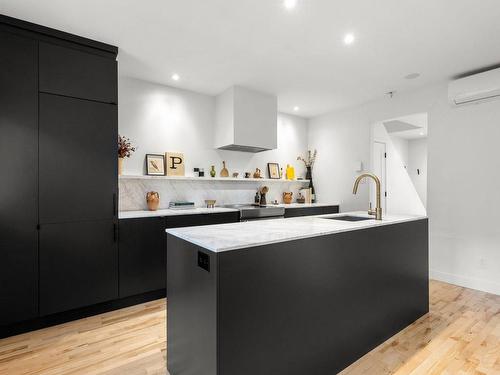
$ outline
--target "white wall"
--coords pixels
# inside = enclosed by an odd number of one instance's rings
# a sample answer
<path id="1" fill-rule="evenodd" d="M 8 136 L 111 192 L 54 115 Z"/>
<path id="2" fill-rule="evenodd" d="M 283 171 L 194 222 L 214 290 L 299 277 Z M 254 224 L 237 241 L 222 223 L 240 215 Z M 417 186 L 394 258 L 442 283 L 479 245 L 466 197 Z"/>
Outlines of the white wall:
<path id="1" fill-rule="evenodd" d="M 426 137 L 421 139 L 412 139 L 408 141 L 408 156 L 407 171 L 420 198 L 424 207 L 427 207 L 427 152 L 428 154 L 427 145 L 427 141 Z"/>
<path id="2" fill-rule="evenodd" d="M 215 97 L 126 77 L 119 77 L 119 133 L 129 138 L 138 149 L 130 158 L 125 160 L 123 174 L 128 175 L 145 174 L 145 154 L 152 153 L 163 154 L 167 151 L 175 151 L 184 153 L 186 166 L 186 175 L 193 175 L 193 167 L 203 167 L 207 176 L 211 165 L 215 165 L 218 174 L 222 168 L 222 161 L 225 160 L 230 173 L 239 172 L 241 177 L 245 172 L 254 172 L 257 167 L 267 174 L 267 162 L 278 162 L 284 169 L 287 163 L 295 166 L 297 176 L 305 176 L 305 170 L 302 163 L 296 160 L 297 156 L 307 151 L 307 120 L 301 117 L 283 114 L 278 115 L 278 149 L 255 154 L 214 149 Z M 141 208 L 144 204 L 141 193 L 137 193 L 137 183 L 128 190 L 121 181 L 120 198 L 121 208 L 132 209 L 137 205 L 138 200 L 122 195 L 129 192 L 140 198 Z M 221 203 L 237 203 L 232 199 L 244 199 L 239 195 L 231 195 L 230 191 L 236 191 L 240 185 L 228 186 L 228 191 L 218 191 L 213 195 L 222 197 L 231 202 L 217 202 Z M 269 196 L 275 199 L 280 197 L 285 186 L 274 184 Z M 253 201 L 253 194 L 248 193 L 247 202 Z M 153 189 L 153 186 L 143 186 L 143 189 Z M 251 190 L 255 191 L 257 187 L 252 185 Z"/>
<path id="3" fill-rule="evenodd" d="M 263 172 L 267 170 L 267 162 L 277 162 L 284 166 L 289 163 L 294 165 L 299 176 L 305 174 L 304 168 L 295 158 L 307 151 L 307 120 L 297 116 L 278 114 L 278 149 L 255 154 L 214 149 L 214 132 L 215 98 L 210 96 L 130 78 L 121 77 L 119 81 L 119 134 L 129 137 L 138 150 L 130 159 L 125 160 L 124 174 L 141 174 L 145 173 L 144 158 L 147 153 L 163 153 L 167 151 L 176 151 L 184 153 L 186 164 L 186 175 L 192 175 L 193 167 L 204 167 L 207 173 L 210 165 L 214 164 L 218 173 L 222 168 L 222 160 L 226 160 L 230 173 L 237 171 L 241 174 L 259 167 Z"/>
<path id="4" fill-rule="evenodd" d="M 216 163 L 220 161 L 216 152 L 209 146 L 212 139 L 212 119 L 214 115 L 214 98 L 188 91 L 176 89 L 139 80 L 119 77 L 119 134 L 130 138 L 132 143 L 138 148 L 131 158 L 125 160 L 123 174 L 145 174 L 145 154 L 152 153 L 163 154 L 167 151 L 174 151 L 185 152 L 186 164 L 186 171 L 192 171 L 193 166 L 201 166 L 208 167 L 207 161 L 212 160 Z"/>
<path id="5" fill-rule="evenodd" d="M 386 178 L 385 185 L 387 190 L 386 205 L 386 211 L 390 214 L 399 214 L 426 215 L 426 211 L 406 168 L 408 161 L 408 140 L 389 135 L 383 122 L 378 122 L 372 125 L 372 133 L 373 141 L 385 143 L 387 155 L 385 159 L 386 165 Z M 375 204 L 375 188 L 373 184 L 370 185 L 371 195 L 371 200 L 373 207 Z"/>
<path id="6" fill-rule="evenodd" d="M 365 181 L 360 185 L 357 196 L 352 195 L 353 184 L 357 175 L 355 163 L 360 160 L 367 169 L 370 159 L 370 133 L 366 115 L 361 111 L 346 111 L 314 118 L 309 123 L 309 145 L 311 149 L 317 149 L 318 153 L 313 172 L 316 193 L 318 201 L 325 201 L 334 200 L 340 202 L 341 211 L 367 210 L 369 189 Z"/>
<path id="7" fill-rule="evenodd" d="M 323 194 L 331 192 L 339 193 L 342 207 L 364 207 L 368 202 L 368 194 L 358 198 L 346 193 L 351 189 L 354 172 L 350 168 L 352 160 L 358 158 L 368 161 L 370 124 L 390 118 L 394 118 L 414 113 L 429 112 L 428 159 L 428 182 L 427 203 L 430 222 L 430 267 L 431 277 L 465 286 L 500 294 L 500 232 L 496 207 L 500 207 L 500 177 L 497 173 L 500 168 L 500 159 L 498 151 L 498 140 L 500 136 L 500 101 L 457 108 L 451 107 L 447 101 L 447 84 L 442 84 L 413 92 L 400 94 L 391 99 L 385 98 L 342 113 L 331 113 L 312 119 L 309 124 L 309 148 L 317 147 L 322 161 L 321 173 L 315 173 L 317 190 Z"/>
<path id="8" fill-rule="evenodd" d="M 431 231 L 432 257 L 431 270 L 434 277 L 459 284 L 500 294 L 500 229 L 497 209 L 500 205 L 500 159 L 497 142 L 500 138 L 500 101 L 452 109 L 448 107 L 444 93 L 430 116 L 428 144 L 428 210 L 431 221 Z"/>
<path id="9" fill-rule="evenodd" d="M 389 137 L 392 142 L 395 151 L 399 157 L 402 167 L 404 168 L 408 166 L 408 159 L 409 147 L 408 140 L 395 136 L 389 135 Z"/>

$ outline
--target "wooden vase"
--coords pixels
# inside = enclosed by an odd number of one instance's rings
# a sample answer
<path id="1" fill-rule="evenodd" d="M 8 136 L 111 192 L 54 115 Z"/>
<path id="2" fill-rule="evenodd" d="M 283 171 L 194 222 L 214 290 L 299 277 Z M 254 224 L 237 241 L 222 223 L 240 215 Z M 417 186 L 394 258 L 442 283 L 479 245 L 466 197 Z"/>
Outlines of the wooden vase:
<path id="1" fill-rule="evenodd" d="M 118 175 L 122 175 L 123 163 L 124 158 L 120 158 L 119 156 L 118 161 Z"/>

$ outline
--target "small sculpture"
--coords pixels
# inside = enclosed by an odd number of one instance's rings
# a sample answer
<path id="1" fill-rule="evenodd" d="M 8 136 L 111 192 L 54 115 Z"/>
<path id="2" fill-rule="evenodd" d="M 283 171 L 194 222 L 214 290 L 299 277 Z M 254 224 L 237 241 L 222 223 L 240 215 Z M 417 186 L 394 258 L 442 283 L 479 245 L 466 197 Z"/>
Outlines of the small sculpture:
<path id="1" fill-rule="evenodd" d="M 232 175 L 233 178 L 237 178 L 239 174 L 238 172 L 234 172 Z"/>
<path id="2" fill-rule="evenodd" d="M 298 204 L 299 203 L 305 203 L 305 197 L 302 195 L 303 194 L 299 192 L 299 194 L 296 200 Z"/>
<path id="3" fill-rule="evenodd" d="M 158 209 L 160 201 L 160 197 L 158 192 L 151 191 L 146 194 L 146 198 L 148 209 L 151 211 L 155 211 Z"/>
<path id="4" fill-rule="evenodd" d="M 253 178 L 261 178 L 261 170 L 258 168 L 257 167 L 253 175 Z"/>

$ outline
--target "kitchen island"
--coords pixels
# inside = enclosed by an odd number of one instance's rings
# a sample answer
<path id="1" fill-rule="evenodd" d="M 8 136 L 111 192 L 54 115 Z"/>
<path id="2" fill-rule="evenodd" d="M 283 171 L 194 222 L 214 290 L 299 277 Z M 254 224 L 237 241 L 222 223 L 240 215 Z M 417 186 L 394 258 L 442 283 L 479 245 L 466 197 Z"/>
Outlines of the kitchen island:
<path id="1" fill-rule="evenodd" d="M 331 219 L 347 214 L 339 214 L 174 229 L 167 230 L 168 254 L 167 286 L 168 290 L 167 316 L 168 368 L 171 375 L 267 375 L 318 375 L 335 374 L 388 338 L 428 312 L 428 223 L 426 217 L 386 216 L 382 221 L 370 220 L 351 222 Z M 361 213 L 350 213 L 357 217 L 367 216 Z"/>

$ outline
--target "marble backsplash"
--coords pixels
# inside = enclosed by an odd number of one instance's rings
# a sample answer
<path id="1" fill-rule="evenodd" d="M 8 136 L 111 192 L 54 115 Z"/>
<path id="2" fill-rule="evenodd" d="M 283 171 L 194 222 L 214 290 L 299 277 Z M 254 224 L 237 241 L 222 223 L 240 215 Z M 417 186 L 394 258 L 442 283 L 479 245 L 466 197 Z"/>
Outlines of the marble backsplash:
<path id="1" fill-rule="evenodd" d="M 176 200 L 184 200 L 194 202 L 197 207 L 205 207 L 205 199 L 215 199 L 217 207 L 225 204 L 248 203 L 253 203 L 255 194 L 260 187 L 265 185 L 269 187 L 269 191 L 266 196 L 268 204 L 275 200 L 282 203 L 282 192 L 293 192 L 294 202 L 301 187 L 306 187 L 305 182 L 293 181 L 267 181 L 263 182 L 255 181 L 237 181 L 183 180 L 137 179 L 119 180 L 119 207 L 120 211 L 142 210 L 147 210 L 146 199 L 146 193 L 150 191 L 155 191 L 159 193 L 160 197 L 160 209 L 168 208 L 169 202 Z"/>

